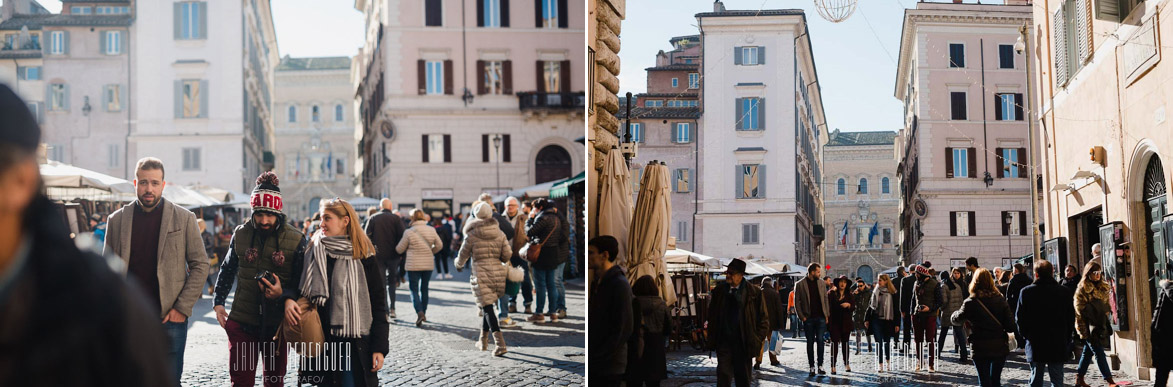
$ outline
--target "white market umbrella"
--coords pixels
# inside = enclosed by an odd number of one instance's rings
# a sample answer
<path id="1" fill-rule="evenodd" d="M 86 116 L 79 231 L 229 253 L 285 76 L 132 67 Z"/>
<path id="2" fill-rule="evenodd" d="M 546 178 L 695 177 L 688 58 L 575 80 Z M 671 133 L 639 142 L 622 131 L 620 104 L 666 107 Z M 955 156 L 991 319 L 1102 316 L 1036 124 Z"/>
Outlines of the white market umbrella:
<path id="1" fill-rule="evenodd" d="M 700 266 L 708 268 L 722 268 L 720 261 L 712 257 L 707 256 L 689 251 L 680 249 L 673 249 L 665 252 L 664 259 L 665 263 L 670 264 L 688 264 Z"/>
<path id="2" fill-rule="evenodd" d="M 630 176 L 630 172 L 620 151 L 613 147 L 607 155 L 602 173 L 599 178 L 597 216 L 591 217 L 593 222 L 591 226 L 596 231 L 596 235 L 610 235 L 617 239 L 620 247 L 618 256 L 615 262 L 622 267 L 626 267 L 628 238 L 633 209 Z"/>
<path id="3" fill-rule="evenodd" d="M 176 184 L 166 184 L 163 193 L 163 197 L 169 201 L 189 209 L 216 206 L 224 203 L 207 196 L 195 190 Z"/>
<path id="4" fill-rule="evenodd" d="M 135 188 L 131 182 L 123 179 L 93 171 L 54 161 L 40 165 L 40 171 L 44 184 L 48 188 L 91 189 L 105 193 L 120 194 L 134 194 Z"/>
<path id="5" fill-rule="evenodd" d="M 671 208 L 668 195 L 669 183 L 667 167 L 657 161 L 652 161 L 647 166 L 640 185 L 640 189 L 632 219 L 629 235 L 628 254 L 628 278 L 634 282 L 644 275 L 652 276 L 661 292 L 661 297 L 670 305 L 676 304 L 676 296 L 663 258 L 667 247 Z"/>
<path id="6" fill-rule="evenodd" d="M 758 262 L 742 259 L 746 264 L 746 275 L 767 275 L 778 274 L 779 271 L 770 268 Z M 723 266 L 728 266 L 733 259 L 734 258 L 719 258 Z"/>

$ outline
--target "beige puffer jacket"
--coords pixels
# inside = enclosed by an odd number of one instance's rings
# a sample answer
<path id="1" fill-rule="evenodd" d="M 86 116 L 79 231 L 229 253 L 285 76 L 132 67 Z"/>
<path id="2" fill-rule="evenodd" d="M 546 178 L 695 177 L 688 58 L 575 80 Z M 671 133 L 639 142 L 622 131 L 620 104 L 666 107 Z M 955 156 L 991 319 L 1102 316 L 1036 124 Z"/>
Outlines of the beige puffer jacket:
<path id="1" fill-rule="evenodd" d="M 427 225 L 426 221 L 420 220 L 411 222 L 411 227 L 405 232 L 396 249 L 401 254 L 406 252 L 405 270 L 410 271 L 429 271 L 434 270 L 434 254 L 441 250 L 443 243 L 433 227 Z"/>
<path id="2" fill-rule="evenodd" d="M 474 262 L 472 275 L 470 281 L 478 307 L 494 304 L 504 294 L 507 274 L 507 267 L 501 263 L 508 262 L 512 255 L 512 248 L 494 218 L 470 220 L 466 235 L 457 257 L 456 266 L 458 270 L 462 270 L 471 258 Z"/>

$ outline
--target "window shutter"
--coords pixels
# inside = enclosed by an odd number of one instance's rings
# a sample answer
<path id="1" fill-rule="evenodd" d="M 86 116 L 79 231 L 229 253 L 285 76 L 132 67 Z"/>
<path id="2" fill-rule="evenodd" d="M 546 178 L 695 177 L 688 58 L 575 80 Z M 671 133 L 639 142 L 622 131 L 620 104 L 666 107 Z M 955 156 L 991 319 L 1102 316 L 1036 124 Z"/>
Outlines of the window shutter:
<path id="1" fill-rule="evenodd" d="M 558 28 L 568 28 L 568 19 L 569 21 L 568 12 L 568 4 L 567 0 L 557 0 L 558 14 Z"/>
<path id="2" fill-rule="evenodd" d="M 182 110 L 183 102 L 182 84 L 182 80 L 175 80 L 174 83 L 174 118 L 183 118 Z"/>
<path id="3" fill-rule="evenodd" d="M 483 95 L 487 93 L 486 85 L 485 84 L 486 78 L 485 65 L 485 61 L 481 60 L 476 60 L 476 81 L 477 85 L 476 87 L 478 95 Z M 480 1 L 478 4 L 482 4 Z"/>
<path id="4" fill-rule="evenodd" d="M 966 158 L 968 159 L 968 173 L 970 178 L 977 178 L 976 169 L 976 149 L 972 147 L 967 150 Z"/>
<path id="5" fill-rule="evenodd" d="M 1061 4 L 1059 9 L 1054 14 L 1052 29 L 1052 35 L 1055 39 L 1054 46 L 1054 57 L 1056 84 L 1063 87 L 1068 81 L 1067 45 L 1066 36 L 1065 6 Z M 1110 0 L 1106 1 L 1097 1 L 1097 10 L 1104 8 L 1104 3 L 1113 3 Z M 1118 14 L 1118 8 L 1113 5 L 1114 12 Z M 1113 19 L 1119 19 L 1117 14 Z"/>
<path id="6" fill-rule="evenodd" d="M 743 187 L 744 183 L 744 174 L 742 165 L 735 165 L 735 198 L 740 199 L 745 198 L 744 193 Z"/>
<path id="7" fill-rule="evenodd" d="M 1005 236 L 1009 235 L 1009 226 L 1006 220 L 1007 220 L 1009 215 L 1009 211 L 1002 211 L 1001 214 L 1000 221 L 1002 228 L 1001 235 Z"/>
<path id="8" fill-rule="evenodd" d="M 957 236 L 956 221 L 957 221 L 956 212 L 949 212 L 950 232 L 950 236 Z"/>
<path id="9" fill-rule="evenodd" d="M 446 163 L 451 163 L 451 135 L 445 134 L 443 137 L 443 148 L 444 157 L 443 161 Z"/>
<path id="10" fill-rule="evenodd" d="M 697 137 L 696 136 L 696 126 L 698 125 L 693 125 L 691 122 L 689 125 L 689 142 L 694 142 L 698 141 Z"/>
<path id="11" fill-rule="evenodd" d="M 766 107 L 764 101 L 766 100 L 763 98 L 757 98 L 757 112 L 758 130 L 766 130 L 766 116 L 765 111 Z"/>
<path id="12" fill-rule="evenodd" d="M 103 85 L 101 89 L 101 110 L 109 112 L 109 106 L 108 91 L 109 85 Z"/>
<path id="13" fill-rule="evenodd" d="M 421 59 L 417 61 L 418 76 L 417 74 L 418 94 L 421 95 L 425 95 L 427 86 L 426 83 L 426 64 L 425 60 Z"/>
<path id="14" fill-rule="evenodd" d="M 757 173 L 758 177 L 758 198 L 765 198 L 767 194 L 766 191 L 767 184 L 767 180 L 766 165 L 758 165 Z"/>
<path id="15" fill-rule="evenodd" d="M 45 56 L 49 55 L 51 53 L 52 41 L 53 41 L 52 36 L 53 36 L 51 31 L 43 31 L 41 36 L 46 39 L 41 40 L 42 50 L 42 55 Z"/>
<path id="16" fill-rule="evenodd" d="M 1095 14 L 1095 18 L 1101 20 L 1106 20 L 1114 22 L 1122 21 L 1123 17 L 1121 10 L 1127 7 L 1122 7 L 1120 2 L 1112 0 L 1102 0 L 1096 1 Z"/>
<path id="17" fill-rule="evenodd" d="M 742 116 L 745 114 L 743 108 L 743 98 L 735 98 L 735 129 L 740 130 L 744 129 L 744 126 Z"/>
<path id="18" fill-rule="evenodd" d="M 128 107 L 129 101 L 126 97 L 127 93 L 127 89 L 126 85 L 119 85 L 119 102 L 120 102 L 118 111 L 122 111 Z"/>
<path id="19" fill-rule="evenodd" d="M 560 86 L 559 93 L 571 93 L 571 61 L 567 60 L 561 61 L 560 70 Z M 566 0 L 562 0 L 563 2 Z"/>
<path id="20" fill-rule="evenodd" d="M 694 169 L 688 169 L 688 188 L 689 192 L 694 192 L 695 190 L 695 182 L 696 178 Z"/>
<path id="21" fill-rule="evenodd" d="M 1090 11 L 1088 7 L 1090 0 L 1075 0 L 1075 11 L 1074 9 L 1076 49 L 1077 53 L 1076 62 L 1077 67 L 1085 63 L 1090 57 L 1091 52 L 1090 41 L 1090 32 L 1091 26 L 1089 22 Z M 1107 0 L 1100 0 L 1096 2 L 1103 2 Z"/>
<path id="22" fill-rule="evenodd" d="M 536 72 L 537 87 L 538 93 L 547 93 L 544 73 L 544 64 L 542 60 L 537 60 L 535 66 Z"/>
<path id="23" fill-rule="evenodd" d="M 1014 93 L 1015 115 L 1015 119 L 1019 121 L 1025 120 L 1024 113 L 1024 101 L 1022 93 Z"/>
<path id="24" fill-rule="evenodd" d="M 1003 103 L 1002 98 L 1003 94 L 998 94 L 994 94 L 995 120 L 998 121 L 1003 120 L 1003 109 L 1002 107 Z"/>
<path id="25" fill-rule="evenodd" d="M 543 0 L 534 0 L 535 18 L 535 28 L 543 28 L 543 6 L 542 4 Z"/>
<path id="26" fill-rule="evenodd" d="M 177 2 L 173 4 L 173 39 L 181 39 L 181 32 L 182 20 L 181 21 L 182 10 L 181 9 L 182 3 Z"/>
<path id="27" fill-rule="evenodd" d="M 447 95 L 453 95 L 453 60 L 443 60 L 444 93 Z"/>
<path id="28" fill-rule="evenodd" d="M 511 136 L 508 134 L 506 134 L 502 136 L 503 138 L 502 147 L 501 149 L 503 153 L 502 156 L 502 162 L 511 162 Z"/>
<path id="29" fill-rule="evenodd" d="M 107 55 L 107 43 L 109 31 L 101 31 L 99 34 L 99 55 Z"/>
<path id="30" fill-rule="evenodd" d="M 976 236 L 976 217 L 974 211 L 970 211 L 968 214 L 969 232 L 969 236 Z"/>
<path id="31" fill-rule="evenodd" d="M 737 46 L 733 47 L 734 53 L 734 64 L 737 65 L 741 65 L 742 63 L 742 55 L 741 57 L 742 52 L 741 47 L 735 47 Z"/>
<path id="32" fill-rule="evenodd" d="M 967 119 L 966 102 L 966 92 L 950 92 L 951 100 L 951 119 L 956 120 L 963 120 Z"/>
<path id="33" fill-rule="evenodd" d="M 198 2 L 198 14 L 199 18 L 198 23 L 198 38 L 205 39 L 207 38 L 208 29 L 207 28 L 207 2 Z"/>
<path id="34" fill-rule="evenodd" d="M 422 135 L 422 163 L 429 163 L 429 144 L 428 135 Z"/>
<path id="35" fill-rule="evenodd" d="M 66 111 L 70 110 L 70 85 L 66 84 L 67 85 L 63 85 L 63 109 Z"/>
<path id="36" fill-rule="evenodd" d="M 483 134 L 482 137 L 482 161 L 486 163 L 490 161 L 489 143 L 490 139 L 488 134 Z"/>
<path id="37" fill-rule="evenodd" d="M 1004 148 L 996 148 L 996 158 L 995 156 L 996 164 L 996 178 L 1001 178 L 1005 177 L 1004 172 L 1005 158 L 1003 157 L 1004 153 Z"/>
<path id="38" fill-rule="evenodd" d="M 512 66 L 510 60 L 506 60 L 502 62 L 502 93 L 506 95 L 513 95 L 512 78 Z"/>
<path id="39" fill-rule="evenodd" d="M 199 118 L 207 118 L 209 115 L 210 106 L 208 106 L 208 96 L 210 92 L 209 87 L 209 80 L 200 80 L 200 101 Z"/>
<path id="40" fill-rule="evenodd" d="M 1027 235 L 1025 211 L 1018 211 L 1019 229 L 1019 235 Z"/>
<path id="41" fill-rule="evenodd" d="M 509 18 L 510 11 L 509 2 L 510 0 L 500 0 L 499 8 L 500 10 L 500 25 L 503 27 L 510 27 Z"/>
<path id="42" fill-rule="evenodd" d="M 1028 178 L 1028 172 L 1027 163 L 1029 159 L 1026 153 L 1026 148 L 1018 148 L 1017 151 L 1018 166 L 1017 167 L 1019 171 L 1019 177 Z"/>
<path id="43" fill-rule="evenodd" d="M 70 31 L 63 31 L 63 53 L 67 55 L 70 53 Z"/>
<path id="44" fill-rule="evenodd" d="M 670 139 L 671 143 L 678 143 L 679 141 L 677 133 L 678 131 L 676 127 L 677 123 L 673 123 L 669 125 Z"/>
<path id="45" fill-rule="evenodd" d="M 760 45 L 757 49 L 758 56 L 757 60 L 758 58 L 757 65 L 761 65 L 765 64 L 765 55 L 766 47 Z"/>
<path id="46" fill-rule="evenodd" d="M 954 178 L 954 167 L 953 152 L 953 148 L 948 147 L 945 148 L 946 154 L 945 161 L 946 159 L 946 178 Z"/>
<path id="47" fill-rule="evenodd" d="M 475 0 L 476 4 L 476 11 L 477 27 L 484 27 L 485 25 L 484 21 L 485 17 L 484 0 Z"/>

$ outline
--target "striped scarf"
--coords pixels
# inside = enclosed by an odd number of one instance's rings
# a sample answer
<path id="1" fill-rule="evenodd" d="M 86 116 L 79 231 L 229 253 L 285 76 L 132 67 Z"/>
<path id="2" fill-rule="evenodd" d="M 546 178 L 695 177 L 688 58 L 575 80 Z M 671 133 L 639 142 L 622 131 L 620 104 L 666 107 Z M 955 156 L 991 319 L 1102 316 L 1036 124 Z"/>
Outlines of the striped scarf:
<path id="1" fill-rule="evenodd" d="M 368 334 L 372 321 L 372 315 L 366 277 L 361 260 L 354 257 L 351 241 L 348 236 L 326 236 L 321 231 L 312 237 L 306 256 L 305 274 L 300 283 L 302 295 L 321 308 L 334 296 L 331 302 L 329 328 L 334 336 L 349 338 L 357 338 Z M 327 258 L 335 258 L 332 276 L 327 277 Z"/>

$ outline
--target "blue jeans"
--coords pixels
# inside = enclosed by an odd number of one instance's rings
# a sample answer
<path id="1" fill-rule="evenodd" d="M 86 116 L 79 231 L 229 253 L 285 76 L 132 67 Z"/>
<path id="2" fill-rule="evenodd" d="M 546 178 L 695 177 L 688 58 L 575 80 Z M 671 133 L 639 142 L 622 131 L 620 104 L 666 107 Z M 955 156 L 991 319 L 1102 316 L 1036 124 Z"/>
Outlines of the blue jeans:
<path id="1" fill-rule="evenodd" d="M 498 315 L 499 319 L 503 319 L 508 317 L 508 305 L 509 297 L 506 295 L 502 295 L 498 300 L 497 304 L 499 311 Z"/>
<path id="2" fill-rule="evenodd" d="M 763 349 L 759 355 L 763 354 L 768 351 L 773 351 L 776 347 L 776 345 L 779 339 L 780 331 L 771 331 L 768 339 L 767 344 Z"/>
<path id="3" fill-rule="evenodd" d="M 185 348 L 188 331 L 188 326 L 187 321 L 181 323 L 171 322 L 164 323 L 163 327 L 169 339 L 170 346 L 169 353 L 176 381 L 181 380 Z"/>
<path id="4" fill-rule="evenodd" d="M 889 361 L 891 356 L 891 340 L 897 335 L 896 328 L 897 320 L 885 320 L 877 318 L 871 320 L 872 332 L 876 339 L 877 359 L 883 361 Z"/>
<path id="5" fill-rule="evenodd" d="M 1079 363 L 1076 374 L 1081 376 L 1086 375 L 1092 361 L 1093 356 L 1102 375 L 1106 380 L 1112 378 L 1110 369 L 1106 359 L 1105 353 L 1102 347 L 1094 345 L 1089 340 L 1085 345 Z"/>
<path id="6" fill-rule="evenodd" d="M 548 297 L 550 301 L 548 313 L 553 314 L 557 313 L 558 293 L 556 281 L 557 279 L 555 272 L 561 270 L 563 264 L 559 264 L 553 269 L 534 269 L 534 279 L 537 296 L 537 306 L 533 313 L 537 314 L 541 314 Z"/>
<path id="7" fill-rule="evenodd" d="M 1005 357 L 991 358 L 980 358 L 974 357 L 972 361 L 976 367 L 979 386 L 984 387 L 1000 387 L 1002 382 L 1000 382 L 1002 370 L 1005 363 Z"/>
<path id="8" fill-rule="evenodd" d="M 357 370 L 353 369 L 346 369 L 348 370 L 338 371 L 339 375 L 339 379 L 338 384 L 342 387 L 356 387 L 356 376 Z"/>
<path id="9" fill-rule="evenodd" d="M 818 345 L 818 350 L 817 355 L 819 368 L 821 368 L 824 361 L 825 342 L 824 335 L 827 331 L 826 320 L 822 317 L 813 317 L 808 319 L 804 322 L 805 326 L 806 343 L 808 362 L 810 368 L 815 368 L 815 354 L 814 350 L 816 341 Z"/>
<path id="10" fill-rule="evenodd" d="M 429 283 L 432 271 L 407 271 L 408 281 L 411 293 L 411 297 L 414 309 L 418 313 L 426 313 L 428 302 L 428 293 Z"/>
<path id="11" fill-rule="evenodd" d="M 1044 383 L 1044 370 L 1048 373 L 1053 387 L 1063 387 L 1063 362 L 1046 363 L 1032 362 L 1030 365 L 1031 374 L 1030 375 L 1030 385 L 1033 387 L 1042 387 Z"/>
<path id="12" fill-rule="evenodd" d="M 534 286 L 532 281 L 531 268 L 529 262 L 517 257 L 513 258 L 510 263 L 515 266 L 519 266 L 523 269 L 524 277 L 521 287 L 520 292 L 523 298 L 524 306 L 528 306 L 532 305 L 534 296 L 533 297 Z M 516 305 L 517 301 L 517 294 L 510 297 L 509 303 Z"/>
<path id="13" fill-rule="evenodd" d="M 797 314 L 792 313 L 790 316 L 790 328 L 792 332 L 792 338 L 797 338 L 799 330 L 802 329 L 802 325 L 800 319 Z"/>
<path id="14" fill-rule="evenodd" d="M 558 294 L 557 299 L 557 305 L 555 309 L 556 312 L 566 309 L 566 292 L 564 282 L 564 269 L 565 263 L 559 265 L 555 272 L 555 283 Z"/>

